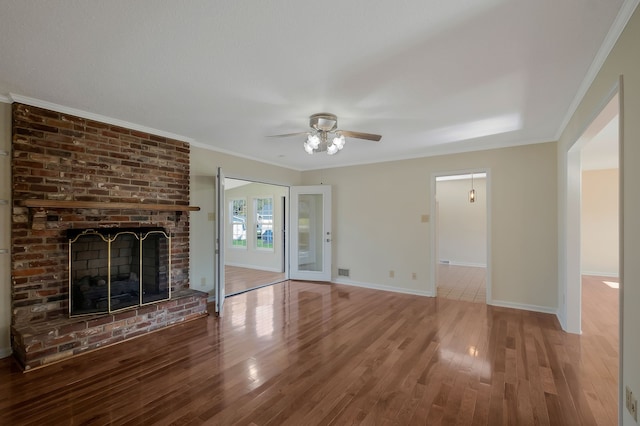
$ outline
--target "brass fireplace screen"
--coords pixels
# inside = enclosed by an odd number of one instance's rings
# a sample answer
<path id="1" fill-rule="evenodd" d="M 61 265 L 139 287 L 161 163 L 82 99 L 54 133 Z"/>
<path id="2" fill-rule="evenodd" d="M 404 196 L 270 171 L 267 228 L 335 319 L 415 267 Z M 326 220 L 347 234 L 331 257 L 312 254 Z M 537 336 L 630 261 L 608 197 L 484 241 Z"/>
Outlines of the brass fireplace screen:
<path id="1" fill-rule="evenodd" d="M 69 241 L 69 316 L 75 316 L 115 312 L 164 300 L 171 299 L 171 236 L 162 228 L 106 228 L 102 229 L 68 230 L 67 234 Z"/>

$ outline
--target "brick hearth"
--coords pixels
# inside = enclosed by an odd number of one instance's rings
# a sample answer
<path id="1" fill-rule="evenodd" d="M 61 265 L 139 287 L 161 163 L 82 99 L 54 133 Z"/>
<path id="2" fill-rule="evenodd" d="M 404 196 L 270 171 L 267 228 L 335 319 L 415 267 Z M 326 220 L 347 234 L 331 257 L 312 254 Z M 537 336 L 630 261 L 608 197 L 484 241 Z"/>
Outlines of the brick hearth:
<path id="1" fill-rule="evenodd" d="M 143 335 L 174 324 L 206 316 L 207 312 L 207 293 L 184 288 L 174 293 L 171 300 L 107 315 L 99 315 L 80 318 L 62 318 L 46 321 L 35 322 L 12 329 L 14 344 L 14 355 L 24 369 L 28 370 L 122 341 Z"/>
<path id="2" fill-rule="evenodd" d="M 13 109 L 12 175 L 13 191 L 12 240 L 12 342 L 15 355 L 27 370 L 86 351 L 127 339 L 182 321 L 206 315 L 206 294 L 189 289 L 189 217 L 187 213 L 179 214 L 174 206 L 187 206 L 189 202 L 189 145 L 184 142 L 31 106 L 15 103 Z M 100 228 L 105 227 L 135 228 L 144 227 L 163 227 L 171 233 L 172 270 L 172 300 L 98 317 L 68 319 L 68 243 L 65 231 L 70 228 Z M 25 207 L 25 200 L 50 200 L 96 202 L 105 207 L 91 208 Z M 136 203 L 135 208 L 111 208 L 108 203 Z M 145 210 L 145 204 L 166 205 L 166 210 Z"/>

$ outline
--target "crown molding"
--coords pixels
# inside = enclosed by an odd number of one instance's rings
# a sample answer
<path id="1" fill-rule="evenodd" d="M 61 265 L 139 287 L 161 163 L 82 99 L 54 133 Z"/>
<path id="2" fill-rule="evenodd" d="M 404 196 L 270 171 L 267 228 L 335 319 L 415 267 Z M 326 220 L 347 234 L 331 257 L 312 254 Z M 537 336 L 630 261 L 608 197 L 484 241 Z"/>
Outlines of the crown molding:
<path id="1" fill-rule="evenodd" d="M 10 97 L 12 101 L 32 106 L 46 109 L 87 119 L 101 122 L 113 125 L 143 132 L 189 143 L 194 145 L 195 141 L 191 138 L 176 134 L 148 127 L 102 115 L 89 112 L 49 102 L 16 94 L 10 93 Z"/>
<path id="2" fill-rule="evenodd" d="M 68 107 L 46 101 L 17 94 L 10 93 L 8 98 L 6 98 L 8 103 L 16 102 L 59 112 L 113 125 L 169 138 L 186 142 L 193 146 L 233 156 L 268 164 L 275 166 L 294 170 L 301 171 L 284 165 L 249 156 L 218 148 L 208 144 L 200 142 L 188 137 L 140 125 L 106 116 Z M 0 94 L 0 102 L 3 98 Z"/>
<path id="3" fill-rule="evenodd" d="M 602 44 L 590 66 L 574 98 L 568 109 L 566 114 L 555 136 L 555 140 L 559 140 L 566 127 L 578 108 L 588 90 L 591 86 L 607 58 L 635 10 L 640 2 L 640 0 L 626 0 L 623 4 L 620 10 L 608 32 Z"/>

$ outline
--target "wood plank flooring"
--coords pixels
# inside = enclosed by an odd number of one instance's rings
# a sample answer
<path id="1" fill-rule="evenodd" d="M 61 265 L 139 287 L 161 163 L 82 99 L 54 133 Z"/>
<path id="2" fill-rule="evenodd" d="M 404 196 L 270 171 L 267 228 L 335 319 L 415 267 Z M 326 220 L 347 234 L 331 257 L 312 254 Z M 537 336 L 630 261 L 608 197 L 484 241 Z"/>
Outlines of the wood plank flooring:
<path id="1" fill-rule="evenodd" d="M 24 374 L 8 359 L 0 360 L 0 425 L 149 425 L 278 425 L 409 424 L 526 425 L 616 425 L 617 362 L 603 366 L 603 359 L 617 360 L 617 350 L 606 326 L 593 331 L 587 320 L 583 336 L 562 333 L 554 316 L 447 299 L 421 297 L 340 285 L 287 281 L 226 299 L 224 316 L 197 320 Z"/>
<path id="2" fill-rule="evenodd" d="M 449 299 L 466 301 L 478 303 L 486 303 L 486 268 L 482 267 L 456 266 L 457 265 L 438 264 L 437 291 L 437 296 Z"/>
<path id="3" fill-rule="evenodd" d="M 238 293 L 262 286 L 284 281 L 286 278 L 286 274 L 284 273 L 273 272 L 241 267 L 225 265 L 225 291 L 227 295 L 230 295 Z"/>

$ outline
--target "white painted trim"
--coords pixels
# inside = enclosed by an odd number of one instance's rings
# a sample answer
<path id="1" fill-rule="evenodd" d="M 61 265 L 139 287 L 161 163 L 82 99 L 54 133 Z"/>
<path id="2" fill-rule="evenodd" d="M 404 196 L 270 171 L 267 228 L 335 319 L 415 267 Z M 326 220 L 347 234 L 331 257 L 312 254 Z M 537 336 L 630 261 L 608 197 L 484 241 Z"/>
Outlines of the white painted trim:
<path id="1" fill-rule="evenodd" d="M 581 254 L 581 246 L 582 184 L 581 155 L 580 148 L 576 142 L 566 153 L 565 206 L 563 219 L 565 236 L 565 245 L 563 249 L 564 265 L 563 283 L 559 284 L 560 295 L 559 304 L 566 320 L 565 332 L 577 334 L 581 334 L 582 314 L 581 304 L 582 296 L 582 289 L 580 272 L 582 263 Z"/>
<path id="2" fill-rule="evenodd" d="M 270 272 L 280 273 L 284 273 L 279 269 L 281 268 L 276 268 L 264 267 L 248 264 L 237 263 L 233 262 L 228 262 L 229 261 L 225 262 L 226 267 L 227 266 L 239 267 L 244 268 L 258 270 Z"/>
<path id="3" fill-rule="evenodd" d="M 8 357 L 12 355 L 12 349 L 11 347 L 7 347 L 5 348 L 0 348 L 0 359 Z"/>
<path id="4" fill-rule="evenodd" d="M 566 127 L 589 89 L 593 83 L 598 73 L 638 5 L 640 0 L 625 0 L 594 59 L 591 64 L 575 96 L 566 113 L 564 118 L 555 135 L 555 140 L 559 140 Z"/>
<path id="5" fill-rule="evenodd" d="M 593 271 L 581 271 L 581 275 L 587 275 L 601 277 L 615 278 L 618 279 L 619 277 L 619 273 L 615 272 L 611 272 Z"/>
<path id="6" fill-rule="evenodd" d="M 454 266 L 475 267 L 486 268 L 488 264 L 484 263 L 477 263 L 461 262 L 449 260 L 448 266 L 449 265 Z M 439 264 L 444 264 L 441 260 Z"/>
<path id="7" fill-rule="evenodd" d="M 508 308 L 530 311 L 543 313 L 550 314 L 558 316 L 558 312 L 556 308 L 535 305 L 525 304 L 513 302 L 498 300 L 493 300 L 491 304 L 492 306 Z"/>
<path id="8" fill-rule="evenodd" d="M 581 185 L 582 175 L 581 152 L 584 145 L 584 135 L 592 124 L 603 112 L 614 98 L 618 95 L 619 145 L 619 159 L 623 159 L 622 130 L 622 81 L 617 81 L 609 90 L 597 107 L 593 109 L 587 120 L 580 124 L 580 132 L 575 135 L 575 139 L 559 154 L 563 157 L 558 160 L 564 164 L 563 176 L 558 177 L 563 187 L 558 193 L 559 221 L 559 228 L 563 234 L 559 236 L 559 258 L 558 283 L 559 310 L 562 314 L 563 322 L 563 330 L 569 333 L 581 334 L 582 314 L 581 240 L 582 190 Z M 622 180 L 623 170 L 620 166 L 620 188 L 622 188 Z M 622 260 L 622 250 L 618 257 Z M 622 195 L 618 198 L 622 204 Z M 624 235 L 620 233 L 620 242 Z"/>
<path id="9" fill-rule="evenodd" d="M 434 297 L 434 295 L 427 291 L 418 290 L 394 287 L 378 284 L 364 283 L 346 279 L 339 278 L 339 279 L 332 280 L 333 283 L 384 291 L 421 296 Z M 492 306 L 523 310 L 543 313 L 555 315 L 558 315 L 557 309 L 549 307 L 517 303 L 505 301 L 495 300 L 491 303 Z"/>
<path id="10" fill-rule="evenodd" d="M 431 297 L 435 295 L 425 290 L 418 290 L 395 287 L 385 285 L 360 282 L 342 278 L 332 280 L 333 283 L 346 285 L 376 290 L 407 294 L 413 295 Z"/>
<path id="11" fill-rule="evenodd" d="M 556 313 L 556 316 L 560 324 L 563 331 L 566 331 L 566 320 L 561 310 L 558 309 Z"/>
<path id="12" fill-rule="evenodd" d="M 11 98 L 7 96 L 3 95 L 0 94 L 0 102 L 5 103 L 9 103 L 9 104 L 13 102 Z"/>

